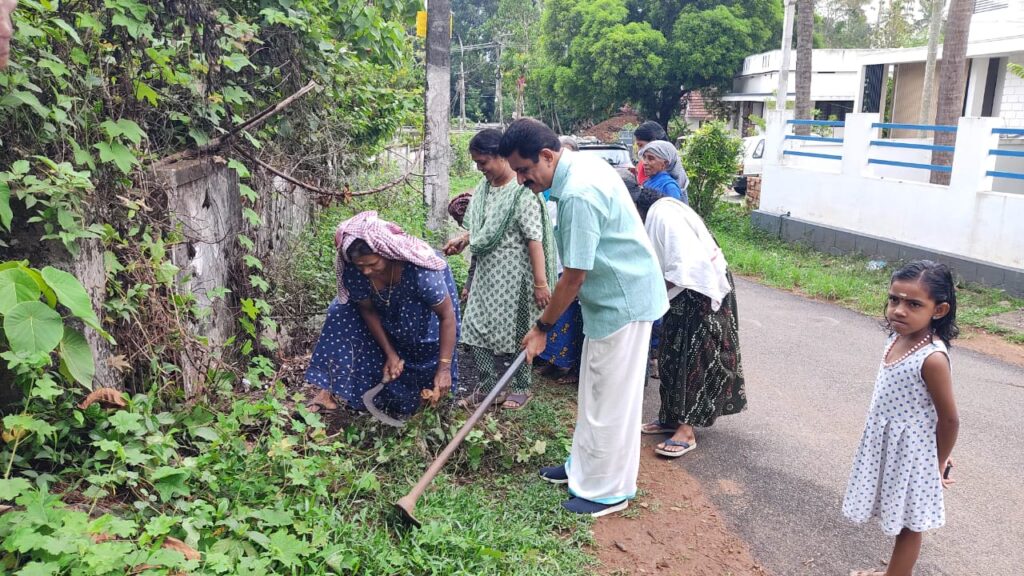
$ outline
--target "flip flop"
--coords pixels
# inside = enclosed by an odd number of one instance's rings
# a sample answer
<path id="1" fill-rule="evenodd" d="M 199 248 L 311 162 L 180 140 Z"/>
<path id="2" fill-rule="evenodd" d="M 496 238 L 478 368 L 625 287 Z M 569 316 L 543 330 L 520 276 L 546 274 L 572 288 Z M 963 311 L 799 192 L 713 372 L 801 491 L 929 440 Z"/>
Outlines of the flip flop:
<path id="1" fill-rule="evenodd" d="M 671 426 L 666 423 L 659 421 L 654 421 L 641 426 L 641 434 L 649 435 L 656 434 L 675 433 L 679 425 Z"/>
<path id="2" fill-rule="evenodd" d="M 529 403 L 532 398 L 532 394 L 528 393 L 511 393 L 507 395 L 502 403 L 502 407 L 506 410 L 519 410 L 523 408 Z M 519 405 L 513 407 L 505 405 L 505 402 L 513 402 Z"/>
<path id="3" fill-rule="evenodd" d="M 479 389 L 476 389 L 471 393 L 458 400 L 457 405 L 462 408 L 469 410 L 473 410 L 486 399 L 487 395 L 488 394 Z"/>
<path id="4" fill-rule="evenodd" d="M 682 450 L 672 451 L 657 447 L 653 448 L 655 453 L 661 455 L 671 458 L 677 458 L 690 451 L 696 448 L 696 442 L 690 443 L 682 441 L 676 441 L 670 438 L 663 442 L 664 447 L 674 446 L 683 448 Z"/>

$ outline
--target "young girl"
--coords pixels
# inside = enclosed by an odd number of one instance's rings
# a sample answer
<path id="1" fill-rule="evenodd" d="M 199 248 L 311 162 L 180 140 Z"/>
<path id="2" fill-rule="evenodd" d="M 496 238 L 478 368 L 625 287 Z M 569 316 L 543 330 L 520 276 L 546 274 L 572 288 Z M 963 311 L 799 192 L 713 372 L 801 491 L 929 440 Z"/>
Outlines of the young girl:
<path id="1" fill-rule="evenodd" d="M 940 527 L 945 523 L 942 489 L 953 482 L 946 477 L 959 426 L 957 410 L 952 391 L 951 372 L 947 349 L 950 341 L 957 336 L 955 287 L 950 269 L 942 264 L 924 260 L 910 263 L 892 274 L 885 316 L 890 334 L 878 375 L 863 435 L 855 459 L 843 505 L 843 514 L 857 523 L 877 518 L 886 534 L 897 537 L 890 561 L 885 572 L 853 571 L 850 576 L 911 576 L 920 551 L 923 531 Z"/>

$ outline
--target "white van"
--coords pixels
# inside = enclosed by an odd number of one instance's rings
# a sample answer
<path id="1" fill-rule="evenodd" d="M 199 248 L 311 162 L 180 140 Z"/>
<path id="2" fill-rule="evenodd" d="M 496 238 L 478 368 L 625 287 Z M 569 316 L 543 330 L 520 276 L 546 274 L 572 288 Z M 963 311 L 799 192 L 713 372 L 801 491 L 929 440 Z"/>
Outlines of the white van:
<path id="1" fill-rule="evenodd" d="M 739 195 L 745 195 L 747 190 L 747 176 L 760 176 L 762 172 L 762 161 L 764 153 L 765 143 L 765 137 L 761 135 L 743 138 L 743 156 L 738 174 L 734 181 L 733 188 Z"/>

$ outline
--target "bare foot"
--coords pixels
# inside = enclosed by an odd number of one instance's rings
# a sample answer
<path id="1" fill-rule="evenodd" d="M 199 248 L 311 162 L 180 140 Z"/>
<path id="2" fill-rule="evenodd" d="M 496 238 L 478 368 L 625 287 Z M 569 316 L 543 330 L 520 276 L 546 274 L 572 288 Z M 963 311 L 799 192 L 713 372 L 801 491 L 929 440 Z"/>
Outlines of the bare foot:
<path id="1" fill-rule="evenodd" d="M 332 411 L 338 409 L 339 405 L 334 399 L 332 394 L 328 390 L 323 390 L 307 403 L 307 408 L 310 412 L 317 413 L 324 411 Z"/>

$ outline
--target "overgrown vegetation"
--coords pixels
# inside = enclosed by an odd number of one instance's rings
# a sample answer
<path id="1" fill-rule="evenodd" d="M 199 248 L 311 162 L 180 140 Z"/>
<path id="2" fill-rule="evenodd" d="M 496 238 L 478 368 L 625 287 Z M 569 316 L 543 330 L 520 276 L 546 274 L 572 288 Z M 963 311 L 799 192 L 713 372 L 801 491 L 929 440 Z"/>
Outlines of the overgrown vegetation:
<path id="1" fill-rule="evenodd" d="M 800 245 L 787 243 L 753 227 L 747 214 L 735 205 L 722 204 L 708 221 L 722 247 L 731 269 L 741 275 L 756 277 L 767 285 L 795 291 L 857 310 L 867 315 L 880 317 L 886 300 L 889 278 L 897 262 L 890 262 L 876 270 L 868 266 L 869 259 L 861 256 L 832 256 Z M 1011 342 L 1024 343 L 1024 335 L 1011 332 L 993 323 L 991 316 L 1024 308 L 1024 300 L 1008 296 L 1005 292 L 979 285 L 961 282 L 958 286 L 958 323 L 1001 335 Z"/>
<path id="2" fill-rule="evenodd" d="M 327 209 L 285 276 L 257 241 L 268 191 L 240 150 L 327 188 L 339 189 L 372 160 L 401 123 L 416 125 L 419 83 L 407 27 L 420 2 L 407 0 L 321 2 L 313 0 L 154 2 L 136 0 L 22 1 L 18 7 L 12 66 L 0 74 L 0 254 L 0 332 L 2 436 L 0 464 L 0 572 L 19 574 L 585 574 L 587 522 L 557 511 L 563 494 L 535 479 L 535 466 L 565 458 L 570 401 L 542 394 L 523 412 L 484 420 L 420 506 L 423 530 L 399 531 L 390 506 L 462 424 L 466 414 L 447 406 L 419 414 L 400 434 L 344 411 L 328 426 L 285 386 L 275 337 L 293 299 L 321 311 L 333 296 L 333 226 L 348 213 L 374 207 L 415 234 L 425 235 L 421 195 L 409 186 Z M 206 295 L 231 302 L 242 324 L 232 357 L 213 355 L 194 323 L 208 313 L 186 289 L 189 276 L 172 264 L 168 253 L 188 240 L 188 231 L 172 225 L 162 191 L 151 183 L 149 165 L 165 156 L 230 135 L 230 145 L 209 150 L 238 173 L 246 228 L 235 240 L 244 253 L 243 286 L 233 293 L 222 286 Z M 65 265 L 88 248 L 105 263 L 105 305 L 99 311 L 77 278 L 46 263 Z M 232 133 L 233 128 L 312 81 L 319 87 L 258 128 Z M 89 393 L 98 361 L 121 372 L 129 391 L 105 389 Z M 196 397 L 184 399 L 181 372 L 202 356 L 207 385 Z M 89 331 L 111 340 L 112 355 L 94 359 L 84 337 Z M 465 277 L 464 260 L 452 259 L 456 277 Z M 375 174 L 372 186 L 395 174 Z"/>

